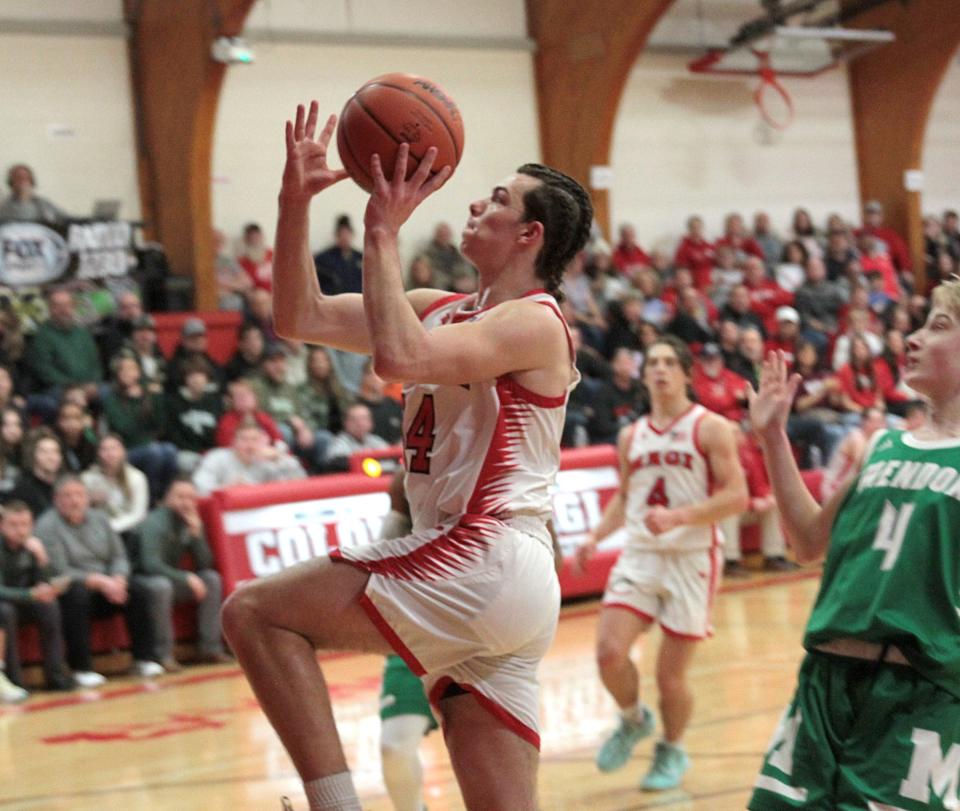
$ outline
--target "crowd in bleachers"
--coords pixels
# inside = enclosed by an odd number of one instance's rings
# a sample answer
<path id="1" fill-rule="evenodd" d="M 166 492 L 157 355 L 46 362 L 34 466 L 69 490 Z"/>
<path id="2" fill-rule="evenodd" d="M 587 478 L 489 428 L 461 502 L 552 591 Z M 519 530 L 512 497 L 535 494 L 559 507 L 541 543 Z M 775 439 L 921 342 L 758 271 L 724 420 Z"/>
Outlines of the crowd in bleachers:
<path id="1" fill-rule="evenodd" d="M 381 381 L 365 356 L 278 339 L 271 320 L 272 252 L 259 225 L 249 224 L 234 245 L 218 232 L 215 272 L 221 309 L 242 313 L 235 354 L 223 365 L 210 358 L 206 323 L 199 316 L 184 321 L 179 343 L 168 358 L 158 347 L 156 325 L 134 289 L 117 295 L 114 312 L 93 325 L 79 323 L 70 287 L 52 287 L 46 296 L 49 318 L 31 331 L 11 309 L 0 305 L 0 496 L 12 521 L 29 514 L 30 534 L 17 544 L 24 530 L 0 524 L 0 618 L 9 635 L 18 618 L 37 620 L 23 605 L 47 605 L 73 592 L 70 582 L 51 597 L 40 583 L 88 569 L 85 589 L 97 599 L 81 611 L 95 616 L 126 605 L 140 673 L 177 668 L 161 618 L 173 596 L 146 581 L 165 574 L 178 588 L 174 598 L 202 600 L 219 591 L 206 567 L 188 586 L 172 561 L 159 567 L 156 547 L 142 548 L 142 526 L 170 527 L 160 546 L 169 546 L 171 536 L 195 544 L 203 564 L 202 527 L 195 526 L 196 498 L 221 488 L 346 470 L 353 453 L 396 445 L 401 439 L 400 390 Z M 696 400 L 738 424 L 742 462 L 752 487 L 750 509 L 727 534 L 750 522 L 760 524 L 764 557 L 770 569 L 790 568 L 770 490 L 747 418 L 747 385 L 756 385 L 759 366 L 769 349 L 782 350 L 802 380 L 788 429 L 802 468 L 828 466 L 827 487 L 858 461 L 866 437 L 877 425 L 921 421 L 923 407 L 902 380 L 906 335 L 925 319 L 929 289 L 959 269 L 960 227 L 955 211 L 924 220 L 925 284 L 920 287 L 903 237 L 885 225 L 879 204 L 869 202 L 856 226 L 834 215 L 821 228 L 800 208 L 783 234 L 760 212 L 749 229 L 740 215 L 730 214 L 717 238 L 693 215 L 673 250 L 644 250 L 632 225 L 623 225 L 612 247 L 597 233 L 567 271 L 562 308 L 571 327 L 581 381 L 570 396 L 563 442 L 568 447 L 614 442 L 620 429 L 648 410 L 641 377 L 644 348 L 663 332 L 685 340 L 699 357 L 691 383 Z M 409 263 L 407 287 L 436 287 L 466 294 L 476 290 L 476 273 L 459 252 L 451 226 L 441 223 Z M 313 257 L 324 293 L 359 292 L 362 260 L 348 216 L 337 218 L 332 243 Z M 83 628 L 65 628 L 70 668 L 93 685 Z M 45 670 L 50 688 L 73 685 L 56 661 Z M 64 563 L 65 550 L 88 543 L 87 561 Z M 728 544 L 727 574 L 743 572 L 736 544 Z M 16 682 L 15 639 L 7 639 L 5 661 Z M 207 655 L 220 655 L 207 627 Z M 148 627 L 155 642 L 137 645 Z M 80 526 L 86 528 L 75 541 L 64 539 Z M 8 603 L 21 605 L 11 621 Z"/>

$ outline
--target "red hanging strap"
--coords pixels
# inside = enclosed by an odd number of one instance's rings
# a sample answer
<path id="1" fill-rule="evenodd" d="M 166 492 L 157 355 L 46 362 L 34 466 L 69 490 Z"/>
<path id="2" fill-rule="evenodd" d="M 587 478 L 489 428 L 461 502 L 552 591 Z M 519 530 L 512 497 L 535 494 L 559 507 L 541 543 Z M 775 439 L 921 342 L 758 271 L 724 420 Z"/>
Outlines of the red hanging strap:
<path id="1" fill-rule="evenodd" d="M 774 129 L 781 130 L 786 129 L 792 122 L 794 115 L 794 108 L 792 100 L 788 92 L 780 82 L 777 77 L 776 71 L 771 66 L 769 52 L 764 51 L 752 50 L 759 63 L 757 71 L 761 81 L 754 91 L 753 98 L 765 122 Z M 771 115 L 766 106 L 765 100 L 767 91 L 772 91 L 782 100 L 786 107 L 787 113 L 785 120 L 779 121 Z"/>

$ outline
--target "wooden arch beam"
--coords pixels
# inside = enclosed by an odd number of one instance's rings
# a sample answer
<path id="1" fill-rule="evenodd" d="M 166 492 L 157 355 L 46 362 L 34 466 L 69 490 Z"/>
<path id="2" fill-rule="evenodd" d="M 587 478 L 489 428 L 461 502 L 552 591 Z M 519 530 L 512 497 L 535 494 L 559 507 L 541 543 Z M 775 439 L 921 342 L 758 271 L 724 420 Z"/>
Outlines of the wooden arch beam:
<path id="1" fill-rule="evenodd" d="M 674 0 L 597 0 L 591 3 L 577 3 L 566 0 L 527 0 L 530 33 L 537 43 L 535 63 L 541 146 L 544 161 L 588 186 L 590 166 L 609 164 L 614 121 L 628 76 L 659 18 Z M 607 191 L 591 190 L 597 222 L 609 234 L 609 200 Z"/>
<path id="2" fill-rule="evenodd" d="M 211 43 L 219 36 L 238 36 L 254 0 L 125 0 L 124 11 L 130 31 L 130 59 L 135 115 L 138 168 L 142 214 L 148 237 L 162 242 L 174 274 L 193 276 L 195 284 L 195 306 L 201 310 L 217 310 L 217 300 L 212 233 L 211 188 L 213 134 L 219 97 L 226 66 L 211 59 Z"/>
<path id="3" fill-rule="evenodd" d="M 913 258 L 919 290 L 924 284 L 921 192 L 908 192 L 904 185 L 904 172 L 911 169 L 922 169 L 924 136 L 933 100 L 960 42 L 960 17 L 955 0 L 910 0 L 889 3 L 857 17 L 853 25 L 864 28 L 886 28 L 895 34 L 897 40 L 854 61 L 849 68 L 861 200 L 877 199 L 884 205 L 886 221 L 907 237 Z"/>

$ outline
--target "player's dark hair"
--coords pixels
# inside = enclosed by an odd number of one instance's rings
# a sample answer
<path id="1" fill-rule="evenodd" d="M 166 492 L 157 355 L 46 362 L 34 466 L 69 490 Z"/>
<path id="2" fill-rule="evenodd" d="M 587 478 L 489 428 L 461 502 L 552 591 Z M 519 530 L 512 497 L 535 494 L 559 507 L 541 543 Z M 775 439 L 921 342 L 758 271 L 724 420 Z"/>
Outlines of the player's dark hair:
<path id="1" fill-rule="evenodd" d="M 593 210 L 589 195 L 579 183 L 564 173 L 540 164 L 528 163 L 519 167 L 516 171 L 541 181 L 540 185 L 526 192 L 523 197 L 524 211 L 524 222 L 539 221 L 544 227 L 543 246 L 536 259 L 536 274 L 544 283 L 546 290 L 558 300 L 562 299 L 561 285 L 563 274 L 568 264 L 585 245 L 589 236 L 593 218 Z"/>
<path id="2" fill-rule="evenodd" d="M 693 371 L 694 361 L 693 355 L 688 345 L 677 337 L 670 334 L 660 336 L 649 345 L 645 351 L 645 356 L 654 347 L 660 344 L 666 345 L 673 349 L 677 357 L 686 376 L 690 377 Z"/>

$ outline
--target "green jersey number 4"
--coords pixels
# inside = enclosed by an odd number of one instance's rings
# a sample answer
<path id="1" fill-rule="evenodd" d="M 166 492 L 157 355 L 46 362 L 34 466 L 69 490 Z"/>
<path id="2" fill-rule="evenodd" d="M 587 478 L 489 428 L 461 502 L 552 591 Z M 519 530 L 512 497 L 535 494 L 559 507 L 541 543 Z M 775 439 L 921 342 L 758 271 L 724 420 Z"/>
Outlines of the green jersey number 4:
<path id="1" fill-rule="evenodd" d="M 872 548 L 885 552 L 880 568 L 882 572 L 889 570 L 895 565 L 906 533 L 906 529 L 916 505 L 912 503 L 907 503 L 898 508 L 886 500 L 874 540 Z"/>

